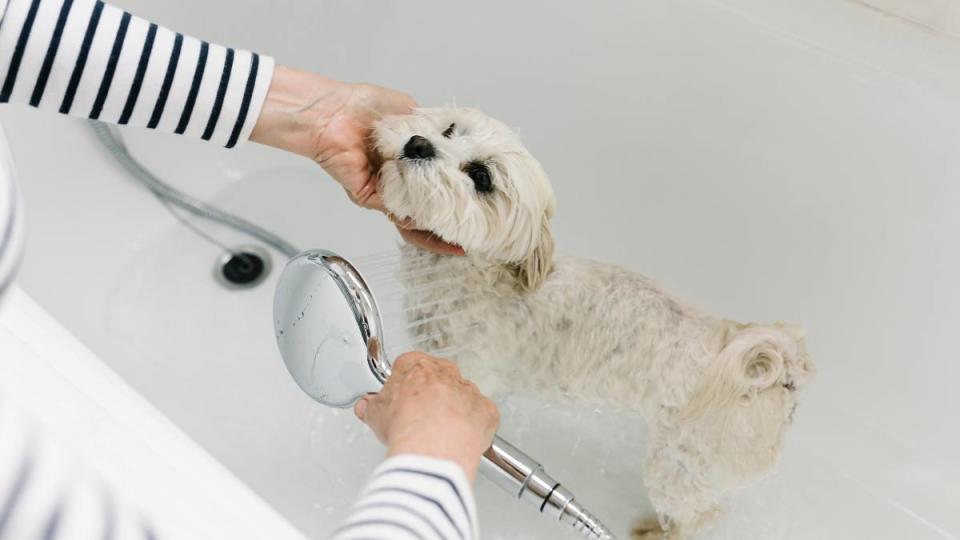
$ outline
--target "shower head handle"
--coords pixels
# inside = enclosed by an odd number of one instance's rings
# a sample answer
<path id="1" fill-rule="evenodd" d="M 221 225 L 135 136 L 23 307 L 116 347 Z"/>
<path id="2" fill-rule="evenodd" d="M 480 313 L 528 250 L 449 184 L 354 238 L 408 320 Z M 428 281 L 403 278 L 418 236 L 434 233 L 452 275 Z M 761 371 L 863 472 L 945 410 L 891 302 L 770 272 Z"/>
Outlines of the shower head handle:
<path id="1" fill-rule="evenodd" d="M 483 476 L 519 500 L 538 508 L 539 512 L 571 526 L 586 538 L 597 540 L 612 540 L 616 537 L 609 531 L 603 523 L 580 505 L 571 491 L 564 487 L 544 470 L 541 464 L 499 436 L 495 437 L 489 449 L 483 454 L 480 469 Z"/>

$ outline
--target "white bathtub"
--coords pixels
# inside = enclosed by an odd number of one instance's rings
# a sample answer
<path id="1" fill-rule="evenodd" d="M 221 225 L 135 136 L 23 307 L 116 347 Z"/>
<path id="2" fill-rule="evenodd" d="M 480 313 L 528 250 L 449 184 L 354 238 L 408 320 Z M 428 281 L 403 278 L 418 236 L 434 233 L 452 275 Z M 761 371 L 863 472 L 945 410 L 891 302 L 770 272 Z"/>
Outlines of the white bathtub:
<path id="1" fill-rule="evenodd" d="M 948 31 L 846 0 L 652 0 L 645 2 L 487 2 L 470 7 L 451 2 L 265 2 L 250 0 L 116 0 L 137 13 L 189 33 L 275 55 L 279 61 L 350 80 L 360 79 L 405 89 L 425 104 L 476 105 L 516 127 L 551 175 L 559 201 L 556 231 L 561 252 L 621 263 L 659 279 L 682 296 L 719 314 L 745 320 L 783 319 L 804 324 L 819 374 L 806 393 L 777 475 L 730 498 L 725 515 L 704 538 L 757 539 L 951 539 L 960 537 L 960 353 L 955 345 L 960 326 L 960 92 L 960 44 Z M 184 228 L 101 151 L 82 121 L 4 107 L 0 112 L 18 167 L 28 212 L 27 253 L 19 284 L 143 395 L 308 537 L 319 538 L 336 523 L 383 451 L 350 413 L 322 408 L 301 394 L 285 371 L 272 342 L 270 311 L 275 275 L 252 291 L 226 291 L 210 277 L 219 250 Z M 340 189 L 310 163 L 251 145 L 234 153 L 163 135 L 127 130 L 127 141 L 153 170 L 182 188 L 265 225 L 301 247 L 326 247 L 351 256 L 385 251 L 396 239 L 382 217 L 350 207 Z M 621 532 L 648 507 L 641 480 L 642 434 L 639 421 L 602 411 L 549 406 L 519 395 L 503 402 L 503 435 L 540 460 L 602 518 Z M 484 538 L 561 538 L 567 533 L 480 481 L 478 488 Z M 248 242 L 233 232 L 201 225 L 231 245 Z M 866 4 L 898 7 L 907 3 L 876 0 Z M 953 0 L 920 5 L 955 9 Z M 929 9 L 923 21 L 939 21 Z"/>

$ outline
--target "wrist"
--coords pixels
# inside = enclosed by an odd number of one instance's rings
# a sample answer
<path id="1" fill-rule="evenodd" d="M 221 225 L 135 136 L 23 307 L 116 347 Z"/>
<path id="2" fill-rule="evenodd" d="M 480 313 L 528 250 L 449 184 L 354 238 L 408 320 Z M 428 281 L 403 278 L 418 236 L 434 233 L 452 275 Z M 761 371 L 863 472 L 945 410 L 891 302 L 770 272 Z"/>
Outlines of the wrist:
<path id="1" fill-rule="evenodd" d="M 416 455 L 446 460 L 458 465 L 463 471 L 470 482 L 474 482 L 483 453 L 465 449 L 465 445 L 447 444 L 457 439 L 446 439 L 442 441 L 436 440 L 398 441 L 389 445 L 387 456 L 391 457 L 401 455 Z"/>
<path id="2" fill-rule="evenodd" d="M 309 158 L 314 160 L 326 126 L 348 101 L 352 91 L 353 85 L 311 73 L 277 65 L 259 117 L 250 135 L 250 140 Z"/>

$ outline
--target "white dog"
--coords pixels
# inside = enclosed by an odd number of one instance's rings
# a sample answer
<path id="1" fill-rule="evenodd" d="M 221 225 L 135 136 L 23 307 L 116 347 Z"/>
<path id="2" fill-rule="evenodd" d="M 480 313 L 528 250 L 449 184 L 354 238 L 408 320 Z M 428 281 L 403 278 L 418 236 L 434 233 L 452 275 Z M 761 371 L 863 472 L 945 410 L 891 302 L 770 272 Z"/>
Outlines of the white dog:
<path id="1" fill-rule="evenodd" d="M 791 326 L 741 324 L 706 314 L 668 294 L 648 278 L 616 266 L 579 259 L 555 258 L 549 221 L 554 211 L 553 193 L 543 169 L 505 125 L 470 109 L 420 109 L 410 115 L 385 118 L 374 128 L 374 141 L 384 159 L 379 188 L 388 211 L 463 247 L 467 257 L 440 256 L 410 247 L 404 248 L 410 306 L 416 306 L 417 332 L 437 348 L 458 347 L 456 358 L 465 374 L 487 391 L 534 388 L 569 399 L 616 404 L 640 412 L 649 424 L 650 443 L 643 477 L 659 516 L 634 530 L 636 538 L 687 537 L 716 514 L 718 495 L 768 473 L 775 466 L 783 436 L 796 405 L 796 391 L 814 372 L 804 348 L 802 330 Z"/>

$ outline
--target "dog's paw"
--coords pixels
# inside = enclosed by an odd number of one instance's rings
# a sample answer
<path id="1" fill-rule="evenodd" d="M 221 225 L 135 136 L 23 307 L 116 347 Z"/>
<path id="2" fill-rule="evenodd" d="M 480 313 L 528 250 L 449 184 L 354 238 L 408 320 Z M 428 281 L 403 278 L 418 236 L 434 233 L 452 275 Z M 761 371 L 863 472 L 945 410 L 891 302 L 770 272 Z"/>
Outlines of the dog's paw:
<path id="1" fill-rule="evenodd" d="M 631 540 L 664 540 L 668 538 L 667 534 L 661 526 L 657 518 L 654 516 L 639 520 L 633 527 L 630 534 Z"/>

